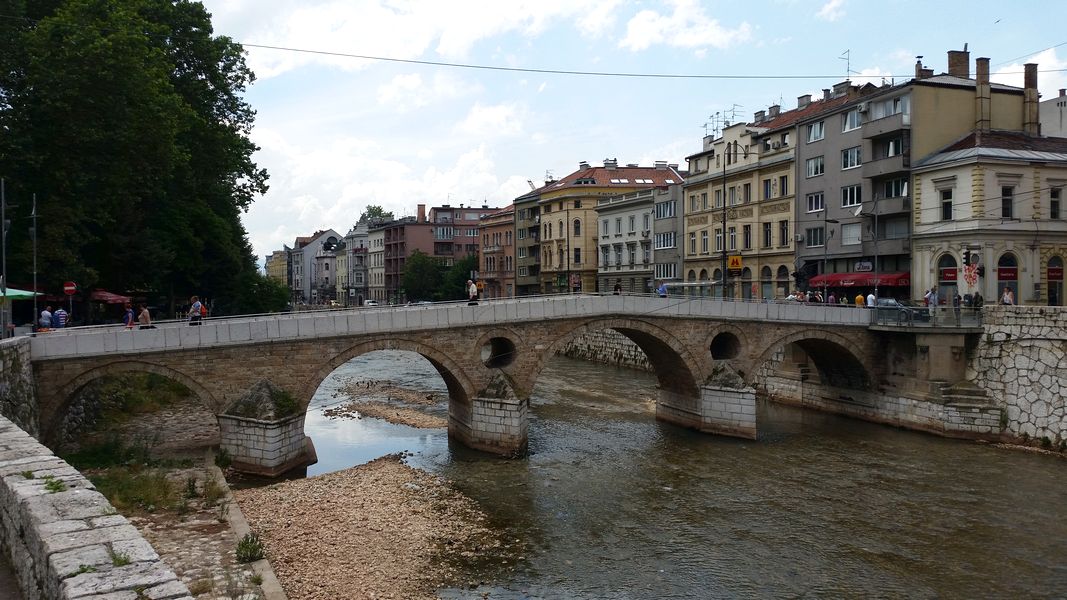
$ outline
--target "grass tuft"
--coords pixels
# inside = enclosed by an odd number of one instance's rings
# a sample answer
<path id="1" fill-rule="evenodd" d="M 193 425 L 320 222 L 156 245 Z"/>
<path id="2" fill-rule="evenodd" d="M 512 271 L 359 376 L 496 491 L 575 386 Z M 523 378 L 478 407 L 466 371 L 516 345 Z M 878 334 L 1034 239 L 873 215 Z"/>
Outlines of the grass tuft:
<path id="1" fill-rule="evenodd" d="M 236 549 L 236 557 L 239 562 L 244 563 L 252 562 L 264 558 L 264 547 L 258 535 L 254 532 L 250 532 L 243 537 L 238 543 Z"/>

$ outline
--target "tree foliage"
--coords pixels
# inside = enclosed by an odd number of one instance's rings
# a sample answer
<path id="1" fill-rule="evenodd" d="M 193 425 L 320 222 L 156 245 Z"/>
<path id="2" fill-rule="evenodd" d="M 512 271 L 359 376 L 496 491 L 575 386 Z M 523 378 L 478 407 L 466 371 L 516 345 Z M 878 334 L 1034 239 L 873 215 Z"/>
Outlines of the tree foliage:
<path id="1" fill-rule="evenodd" d="M 466 282 L 470 277 L 471 272 L 477 269 L 478 264 L 477 257 L 472 255 L 459 260 L 446 272 L 441 285 L 441 298 L 447 300 L 468 299 L 468 292 Z"/>
<path id="2" fill-rule="evenodd" d="M 214 37 L 209 15 L 200 3 L 183 0 L 9 0 L 7 8 L 23 19 L 0 19 L 0 172 L 7 179 L 9 200 L 17 204 L 9 240 L 9 281 L 30 281 L 32 255 L 28 227 L 20 226 L 29 215 L 31 193 L 38 197 L 38 278 L 46 289 L 56 290 L 63 280 L 76 280 L 84 291 L 98 287 L 170 297 L 172 304 L 195 293 L 233 311 L 253 310 L 262 304 L 255 291 L 263 289 L 240 216 L 266 188 L 267 173 L 251 160 L 256 147 L 249 138 L 255 112 L 240 96 L 255 77 L 245 64 L 242 47 L 226 37 Z"/>
<path id="3" fill-rule="evenodd" d="M 445 270 L 440 261 L 416 249 L 405 262 L 402 283 L 407 300 L 441 300 L 440 292 Z"/>
<path id="4" fill-rule="evenodd" d="M 384 208 L 378 205 L 368 205 L 359 218 L 359 222 L 366 222 L 372 220 L 376 220 L 389 221 L 394 219 L 393 212 L 385 212 Z"/>

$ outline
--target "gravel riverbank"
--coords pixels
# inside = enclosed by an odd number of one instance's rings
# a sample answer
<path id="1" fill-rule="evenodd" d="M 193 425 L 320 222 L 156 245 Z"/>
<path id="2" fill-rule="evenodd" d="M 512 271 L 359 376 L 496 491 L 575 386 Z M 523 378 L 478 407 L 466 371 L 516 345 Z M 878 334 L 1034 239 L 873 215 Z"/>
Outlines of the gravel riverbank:
<path id="1" fill-rule="evenodd" d="M 458 563 L 484 555 L 492 556 L 505 549 L 501 539 L 486 523 L 486 517 L 473 501 L 451 487 L 445 480 L 403 464 L 399 456 L 387 456 L 354 468 L 305 479 L 282 482 L 271 486 L 235 491 L 235 497 L 250 526 L 265 542 L 267 557 L 290 600 L 329 598 L 408 599 L 434 598 L 437 588 L 464 584 Z"/>

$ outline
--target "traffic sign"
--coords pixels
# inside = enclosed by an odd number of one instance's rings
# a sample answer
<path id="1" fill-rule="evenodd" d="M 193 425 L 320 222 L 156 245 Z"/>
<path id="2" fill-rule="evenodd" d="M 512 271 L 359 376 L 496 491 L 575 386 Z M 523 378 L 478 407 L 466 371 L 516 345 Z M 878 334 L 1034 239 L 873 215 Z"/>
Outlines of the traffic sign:
<path id="1" fill-rule="evenodd" d="M 732 271 L 735 270 L 740 271 L 742 268 L 742 255 L 732 255 L 728 257 L 728 269 Z"/>
<path id="2" fill-rule="evenodd" d="M 66 295 L 73 295 L 77 292 L 77 287 L 76 282 L 68 281 L 63 284 L 63 290 Z"/>

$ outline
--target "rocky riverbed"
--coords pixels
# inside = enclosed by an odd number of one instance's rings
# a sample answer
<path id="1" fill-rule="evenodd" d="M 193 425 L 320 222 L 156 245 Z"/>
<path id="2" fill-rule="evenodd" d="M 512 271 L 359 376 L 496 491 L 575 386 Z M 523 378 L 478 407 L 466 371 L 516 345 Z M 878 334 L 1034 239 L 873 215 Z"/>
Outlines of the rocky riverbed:
<path id="1" fill-rule="evenodd" d="M 461 563 L 481 557 L 511 554 L 506 542 L 487 524 L 486 517 L 474 502 L 440 478 L 405 465 L 399 456 L 387 456 L 360 466 L 307 479 L 288 481 L 265 487 L 237 491 L 234 496 L 251 527 L 265 542 L 267 558 L 290 599 L 330 598 L 405 599 L 434 598 L 437 588 L 463 584 Z"/>
<path id="2" fill-rule="evenodd" d="M 427 413 L 426 408 L 437 404 L 443 400 L 435 393 L 405 388 L 386 382 L 375 380 L 352 380 L 345 383 L 333 397 L 349 399 L 343 404 L 322 410 L 324 416 L 330 418 L 354 418 L 369 417 L 382 419 L 391 423 L 407 425 L 418 428 L 440 428 L 447 427 L 447 418 Z"/>

